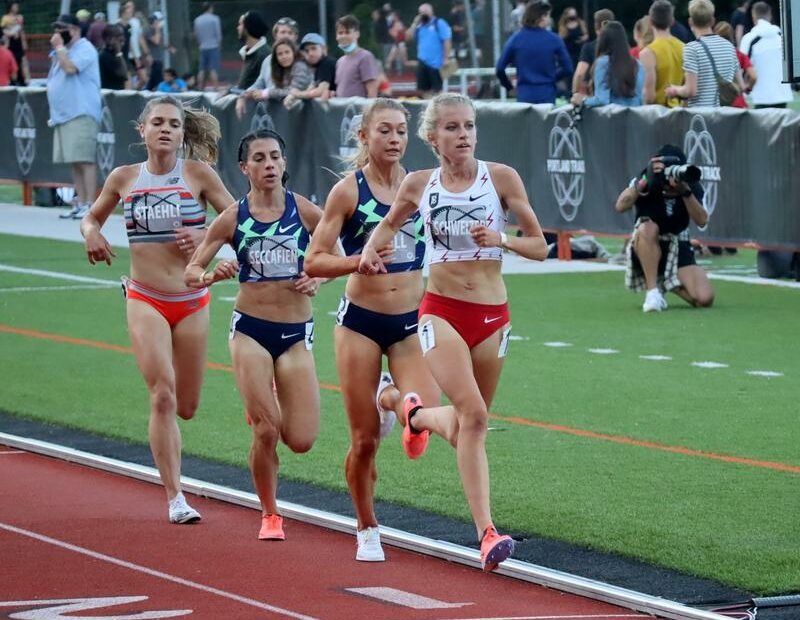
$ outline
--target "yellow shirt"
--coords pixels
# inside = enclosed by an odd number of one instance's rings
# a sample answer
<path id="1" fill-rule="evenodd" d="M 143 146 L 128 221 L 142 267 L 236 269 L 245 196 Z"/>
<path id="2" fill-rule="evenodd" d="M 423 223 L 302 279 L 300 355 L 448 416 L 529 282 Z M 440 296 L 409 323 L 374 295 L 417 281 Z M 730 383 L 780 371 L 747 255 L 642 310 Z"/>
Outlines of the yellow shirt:
<path id="1" fill-rule="evenodd" d="M 656 38 L 648 47 L 656 57 L 656 72 L 655 103 L 669 107 L 677 107 L 681 105 L 679 99 L 675 98 L 667 100 L 665 93 L 666 87 L 671 84 L 682 85 L 684 80 L 683 63 L 683 53 L 684 43 L 672 35 L 666 38 Z"/>

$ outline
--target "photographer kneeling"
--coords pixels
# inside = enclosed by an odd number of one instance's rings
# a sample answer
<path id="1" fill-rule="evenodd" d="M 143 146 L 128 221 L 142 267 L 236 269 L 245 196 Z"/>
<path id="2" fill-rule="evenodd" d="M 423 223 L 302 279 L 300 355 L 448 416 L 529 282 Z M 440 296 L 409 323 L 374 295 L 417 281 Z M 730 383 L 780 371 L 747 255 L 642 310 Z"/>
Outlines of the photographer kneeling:
<path id="1" fill-rule="evenodd" d="M 686 156 L 677 146 L 664 145 L 639 177 L 634 178 L 618 198 L 615 207 L 618 212 L 624 212 L 635 206 L 635 227 L 627 252 L 626 287 L 636 291 L 647 291 L 642 308 L 644 312 L 665 310 L 668 304 L 661 291 L 673 291 L 693 306 L 706 307 L 713 305 L 714 293 L 705 271 L 696 265 L 688 231 L 690 219 L 701 228 L 708 222 L 708 215 L 702 203 L 704 191 L 699 182 L 701 172 L 696 166 L 686 166 Z"/>

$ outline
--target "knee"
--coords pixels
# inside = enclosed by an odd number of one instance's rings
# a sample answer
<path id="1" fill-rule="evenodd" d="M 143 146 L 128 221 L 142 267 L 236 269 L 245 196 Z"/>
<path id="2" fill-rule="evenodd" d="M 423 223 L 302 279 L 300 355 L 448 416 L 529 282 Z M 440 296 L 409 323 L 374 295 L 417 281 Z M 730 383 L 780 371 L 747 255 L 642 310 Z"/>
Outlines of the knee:
<path id="1" fill-rule="evenodd" d="M 379 441 L 377 437 L 362 433 L 353 434 L 351 441 L 351 450 L 354 456 L 359 460 L 368 459 L 373 459 L 377 452 Z"/>
<path id="2" fill-rule="evenodd" d="M 300 454 L 306 453 L 310 451 L 314 444 L 314 438 L 294 438 L 284 437 L 285 444 L 293 453 Z"/>
<path id="3" fill-rule="evenodd" d="M 644 242 L 645 243 L 652 244 L 657 242 L 659 234 L 659 229 L 658 225 L 651 221 L 641 222 L 637 230 L 638 243 Z"/>
<path id="4" fill-rule="evenodd" d="M 707 308 L 712 306 L 715 298 L 713 291 L 709 291 L 701 294 L 695 299 L 695 305 L 698 307 Z"/>
<path id="5" fill-rule="evenodd" d="M 169 386 L 161 384 L 151 390 L 151 410 L 154 415 L 161 416 L 168 416 L 174 414 L 177 408 L 176 397 L 173 389 Z"/>
<path id="6" fill-rule="evenodd" d="M 485 435 L 488 429 L 488 412 L 485 406 L 475 406 L 458 410 L 458 415 L 459 435 L 462 436 L 466 433 L 473 435 Z"/>
<path id="7" fill-rule="evenodd" d="M 251 427 L 255 441 L 266 446 L 272 446 L 276 445 L 280 436 L 280 429 L 274 420 L 265 415 L 254 415 L 250 412 L 250 417 L 252 421 Z"/>
<path id="8" fill-rule="evenodd" d="M 193 418 L 199 406 L 199 398 L 192 398 L 191 400 L 181 399 L 177 402 L 177 415 L 184 420 L 189 420 Z"/>

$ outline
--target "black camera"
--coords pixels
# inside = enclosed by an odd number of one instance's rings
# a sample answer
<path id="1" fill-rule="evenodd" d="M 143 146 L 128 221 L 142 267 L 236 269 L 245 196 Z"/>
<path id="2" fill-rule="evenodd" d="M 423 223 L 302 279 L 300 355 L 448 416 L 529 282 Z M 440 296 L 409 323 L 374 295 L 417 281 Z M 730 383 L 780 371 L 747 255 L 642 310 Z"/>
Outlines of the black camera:
<path id="1" fill-rule="evenodd" d="M 424 14 L 419 14 L 419 20 L 420 24 L 425 25 L 429 23 L 431 19 L 430 15 Z"/>
<path id="2" fill-rule="evenodd" d="M 671 156 L 665 156 L 661 158 L 665 166 L 663 173 L 664 178 L 668 181 L 674 180 L 689 183 L 695 183 L 700 181 L 702 177 L 702 173 L 699 167 L 689 164 L 683 164 L 679 157 Z"/>

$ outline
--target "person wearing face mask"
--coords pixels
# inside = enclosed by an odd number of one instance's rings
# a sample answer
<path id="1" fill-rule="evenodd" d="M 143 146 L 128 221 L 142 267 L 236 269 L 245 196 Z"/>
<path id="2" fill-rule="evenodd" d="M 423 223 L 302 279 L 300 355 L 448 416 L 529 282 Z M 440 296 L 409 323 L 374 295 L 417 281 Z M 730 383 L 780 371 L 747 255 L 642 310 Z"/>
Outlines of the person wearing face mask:
<path id="1" fill-rule="evenodd" d="M 406 34 L 407 41 L 416 41 L 418 63 L 417 72 L 417 87 L 423 98 L 429 98 L 443 90 L 442 70 L 447 63 L 450 55 L 452 43 L 452 29 L 448 23 L 435 15 L 431 4 L 424 3 L 419 6 L 417 14 Z"/>
<path id="2" fill-rule="evenodd" d="M 339 49 L 344 53 L 337 61 L 335 80 L 337 97 L 361 97 L 374 98 L 378 95 L 379 71 L 378 62 L 372 53 L 358 46 L 360 31 L 360 23 L 354 15 L 345 15 L 336 21 L 336 38 Z"/>
<path id="3" fill-rule="evenodd" d="M 70 164 L 78 202 L 70 210 L 59 217 L 79 219 L 85 215 L 96 194 L 96 156 L 97 136 L 101 114 L 100 74 L 97 49 L 87 40 L 82 38 L 78 18 L 69 14 L 63 14 L 53 24 L 54 33 L 49 41 L 52 47 L 50 54 L 51 64 L 47 80 L 47 94 L 50 114 L 48 124 L 54 130 L 53 145 L 53 164 Z"/>

